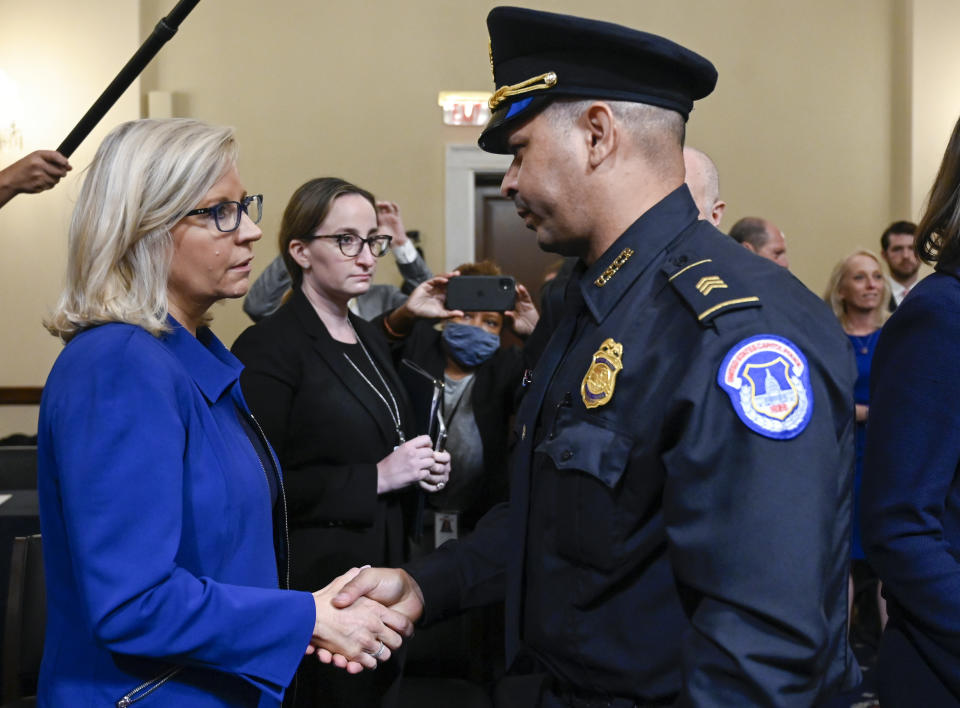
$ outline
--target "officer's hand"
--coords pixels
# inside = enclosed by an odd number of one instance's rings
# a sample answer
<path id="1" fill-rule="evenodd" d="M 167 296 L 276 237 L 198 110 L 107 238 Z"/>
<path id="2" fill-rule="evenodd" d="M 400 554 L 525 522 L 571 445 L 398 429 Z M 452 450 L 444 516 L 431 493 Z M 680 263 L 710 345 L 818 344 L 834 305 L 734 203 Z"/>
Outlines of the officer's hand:
<path id="1" fill-rule="evenodd" d="M 516 285 L 516 297 L 514 309 L 504 313 L 509 319 L 514 332 L 521 337 L 529 336 L 535 328 L 539 320 L 539 314 L 526 287 L 520 283 Z"/>
<path id="2" fill-rule="evenodd" d="M 315 653 L 322 663 L 331 663 L 352 673 L 376 668 L 378 663 L 389 660 L 391 653 L 400 647 L 403 637 L 412 635 L 413 629 L 412 621 L 402 613 L 384 606 L 364 596 L 346 607 L 337 607 L 331 602 L 347 582 L 355 578 L 361 569 L 353 568 L 345 574 L 335 579 L 323 589 L 313 593 L 316 609 L 316 620 L 308 654 Z"/>
<path id="3" fill-rule="evenodd" d="M 409 618 L 413 623 L 421 616 L 424 606 L 424 600 L 422 592 L 415 580 L 405 570 L 389 568 L 368 568 L 363 570 L 345 585 L 332 601 L 333 606 L 339 608 L 349 607 L 361 597 L 366 597 L 379 603 L 384 606 Z"/>

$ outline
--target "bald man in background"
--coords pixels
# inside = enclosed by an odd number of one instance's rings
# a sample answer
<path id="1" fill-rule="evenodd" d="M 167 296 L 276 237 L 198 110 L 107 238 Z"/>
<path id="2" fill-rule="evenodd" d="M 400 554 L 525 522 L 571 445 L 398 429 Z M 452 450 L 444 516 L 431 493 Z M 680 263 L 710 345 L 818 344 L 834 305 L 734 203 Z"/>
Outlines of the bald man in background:
<path id="1" fill-rule="evenodd" d="M 727 203 L 719 198 L 719 179 L 717 167 L 709 156 L 702 151 L 686 145 L 683 149 L 683 156 L 685 171 L 685 181 L 698 208 L 701 220 L 706 220 L 719 228 Z"/>
<path id="2" fill-rule="evenodd" d="M 757 217 L 744 217 L 737 221 L 728 234 L 744 247 L 760 256 L 772 261 L 785 268 L 789 268 L 784 235 L 780 229 L 769 220 Z"/>

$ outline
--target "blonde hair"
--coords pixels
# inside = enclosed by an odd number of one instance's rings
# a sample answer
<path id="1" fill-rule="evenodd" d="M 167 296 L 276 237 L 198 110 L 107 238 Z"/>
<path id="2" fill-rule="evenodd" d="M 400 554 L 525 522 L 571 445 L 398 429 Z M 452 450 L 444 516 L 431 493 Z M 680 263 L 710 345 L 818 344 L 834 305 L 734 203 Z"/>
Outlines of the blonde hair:
<path id="1" fill-rule="evenodd" d="M 63 294 L 43 326 L 66 342 L 82 330 L 108 322 L 121 322 L 138 325 L 157 337 L 167 330 L 167 284 L 172 254 L 171 229 L 209 190 L 237 160 L 237 148 L 233 129 L 190 119 L 151 120 L 145 119 L 120 124 L 104 139 L 87 171 L 69 228 L 67 272 Z"/>
<path id="2" fill-rule="evenodd" d="M 823 298 L 831 307 L 835 315 L 845 328 L 847 324 L 847 318 L 845 304 L 839 292 L 840 285 L 847 272 L 850 261 L 854 258 L 860 256 L 865 256 L 873 259 L 882 270 L 882 266 L 879 257 L 872 251 L 865 249 L 858 249 L 837 263 L 832 270 Z M 873 311 L 875 324 L 877 328 L 881 327 L 889 316 L 888 308 L 891 295 L 888 281 L 884 278 L 881 296 L 877 306 Z"/>

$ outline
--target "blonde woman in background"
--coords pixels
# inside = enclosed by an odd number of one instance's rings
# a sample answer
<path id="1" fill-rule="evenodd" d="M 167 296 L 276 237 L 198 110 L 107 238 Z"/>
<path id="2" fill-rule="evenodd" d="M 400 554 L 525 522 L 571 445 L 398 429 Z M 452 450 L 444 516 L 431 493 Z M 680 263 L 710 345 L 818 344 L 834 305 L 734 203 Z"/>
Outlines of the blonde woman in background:
<path id="1" fill-rule="evenodd" d="M 856 359 L 858 375 L 853 393 L 856 413 L 855 448 L 855 467 L 851 553 L 851 601 L 857 609 L 850 619 L 857 631 L 864 631 L 866 639 L 876 643 L 886 621 L 886 612 L 876 575 L 867 563 L 861 539 L 860 524 L 860 492 L 869 406 L 871 364 L 882 326 L 889 314 L 887 305 L 890 299 L 889 285 L 883 273 L 879 257 L 869 250 L 859 249 L 836 264 L 831 274 L 824 298 L 829 303 L 851 342 Z"/>

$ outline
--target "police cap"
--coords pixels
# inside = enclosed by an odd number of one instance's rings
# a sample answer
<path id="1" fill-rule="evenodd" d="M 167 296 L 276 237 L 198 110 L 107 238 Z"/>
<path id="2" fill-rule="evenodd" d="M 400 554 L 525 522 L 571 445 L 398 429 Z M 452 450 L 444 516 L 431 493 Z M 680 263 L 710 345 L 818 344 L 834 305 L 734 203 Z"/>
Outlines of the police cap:
<path id="1" fill-rule="evenodd" d="M 707 59 L 665 38 L 611 23 L 554 13 L 513 7 L 496 7 L 488 15 L 487 22 L 490 38 L 490 57 L 497 89 L 490 100 L 491 117 L 478 141 L 481 148 L 489 152 L 506 153 L 506 137 L 512 127 L 530 119 L 556 97 L 593 98 L 644 103 L 676 111 L 686 119 L 695 101 L 712 92 L 717 80 L 717 70 Z"/>

